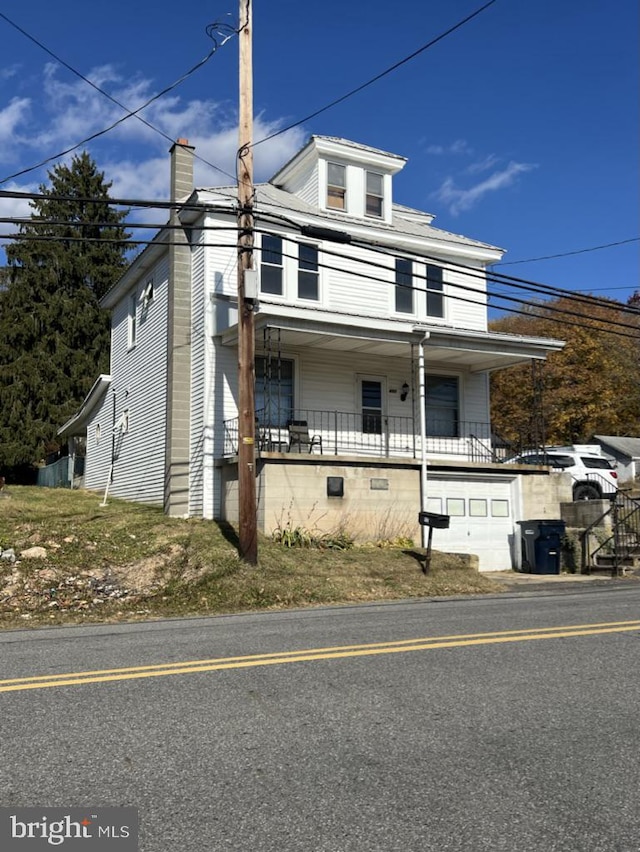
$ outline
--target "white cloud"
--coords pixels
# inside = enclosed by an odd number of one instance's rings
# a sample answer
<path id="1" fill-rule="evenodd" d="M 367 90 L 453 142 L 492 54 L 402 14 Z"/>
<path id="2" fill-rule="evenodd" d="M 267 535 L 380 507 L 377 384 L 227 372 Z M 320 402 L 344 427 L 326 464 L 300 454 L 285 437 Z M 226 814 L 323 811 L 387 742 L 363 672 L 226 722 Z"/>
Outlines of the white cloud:
<path id="1" fill-rule="evenodd" d="M 164 137 L 133 118 L 129 118 L 115 129 L 85 146 L 112 185 L 110 192 L 113 197 L 152 200 L 168 199 L 170 172 L 169 148 L 173 139 L 186 137 L 195 148 L 194 181 L 196 186 L 235 185 L 236 155 L 238 144 L 238 118 L 235 106 L 202 99 L 183 99 L 177 91 L 160 99 L 144 110 L 143 116 L 170 139 Z M 16 145 L 0 147 L 0 154 L 11 151 L 14 160 L 21 158 L 11 169 L 26 168 L 71 146 L 122 117 L 124 112 L 82 81 L 61 81 L 56 66 L 46 65 L 42 80 L 43 95 L 36 111 L 29 99 L 15 99 L 0 114 L 0 138 L 13 138 Z M 307 132 L 296 127 L 254 148 L 254 180 L 258 182 L 266 180 L 303 145 Z M 87 76 L 114 96 L 133 110 L 150 97 L 156 89 L 150 80 L 122 78 L 115 67 L 106 65 L 91 70 Z M 54 166 L 52 161 L 42 169 L 24 176 L 25 183 L 4 184 L 1 188 L 21 191 L 38 188 L 39 183 L 48 183 L 46 172 Z M 256 141 L 278 132 L 285 122 L 257 115 L 254 122 L 254 137 Z M 0 198 L 0 216 L 30 215 L 28 202 Z M 132 214 L 134 220 L 152 223 L 164 222 L 167 217 L 165 210 L 150 209 Z M 68 164 L 72 157 L 70 153 L 54 162 Z"/>
<path id="2" fill-rule="evenodd" d="M 491 154 L 480 160 L 467 166 L 466 172 L 470 174 L 475 174 L 480 173 L 494 167 L 498 163 L 499 159 L 496 155 Z"/>
<path id="3" fill-rule="evenodd" d="M 4 68 L 0 68 L 0 81 L 7 80 L 13 78 L 17 74 L 20 69 L 20 65 L 16 63 L 16 64 Z"/>
<path id="4" fill-rule="evenodd" d="M 467 141 L 462 139 L 459 139 L 447 145 L 436 144 L 430 145 L 426 148 L 426 153 L 429 154 L 440 156 L 447 154 L 464 155 L 473 155 L 473 150 Z"/>
<path id="5" fill-rule="evenodd" d="M 462 212 L 470 209 L 488 194 L 512 186 L 520 175 L 536 168 L 535 164 L 518 163 L 513 161 L 501 171 L 496 171 L 487 179 L 467 189 L 458 188 L 451 177 L 447 178 L 432 197 L 446 205 L 450 213 L 455 216 Z"/>
<path id="6" fill-rule="evenodd" d="M 27 199 L 0 197 L 0 217 L 5 218 L 18 218 L 29 217 L 33 211 Z M 25 184 L 19 185 L 14 182 L 0 186 L 0 189 L 15 192 L 34 192 L 39 189 L 36 184 Z M 0 246 L 6 245 L 9 241 L 5 235 L 17 232 L 19 226 L 9 223 L 0 223 Z M 4 254 L 0 248 L 0 266 L 5 263 Z"/>
<path id="7" fill-rule="evenodd" d="M 13 140 L 20 124 L 23 123 L 29 112 L 31 101 L 27 98 L 13 98 L 5 108 L 0 111 L 0 142 L 4 147 Z M 9 159 L 9 154 L 13 154 L 13 152 L 5 148 L 0 150 L 0 159 Z"/>

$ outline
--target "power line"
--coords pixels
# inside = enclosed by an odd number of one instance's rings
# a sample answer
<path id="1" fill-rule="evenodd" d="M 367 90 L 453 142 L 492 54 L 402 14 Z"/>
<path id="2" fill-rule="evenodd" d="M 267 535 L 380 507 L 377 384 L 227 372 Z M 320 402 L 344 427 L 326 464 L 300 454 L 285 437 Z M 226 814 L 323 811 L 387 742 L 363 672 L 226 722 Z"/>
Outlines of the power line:
<path id="1" fill-rule="evenodd" d="M 593 328 L 593 325 L 577 323 L 564 319 L 565 315 L 577 319 L 593 319 L 588 315 L 548 305 L 539 305 L 540 309 L 555 314 L 561 314 L 563 319 L 557 320 L 542 314 L 534 315 L 529 311 L 511 311 L 539 318 L 548 318 L 555 322 L 561 322 L 583 328 Z M 395 287 L 396 281 L 382 279 L 377 276 L 351 269 L 346 269 L 318 261 L 318 267 L 338 272 L 346 273 L 378 283 L 382 283 Z M 634 332 L 633 334 L 611 331 L 611 333 L 640 340 L 640 329 L 622 322 L 614 320 L 599 320 Z M 529 300 L 503 294 L 499 294 L 486 290 L 486 299 L 495 298 L 524 305 L 533 305 Z M 481 296 L 481 301 L 485 301 L 485 293 L 474 288 L 453 282 L 447 282 L 447 287 Z M 478 299 L 468 299 L 458 295 L 452 296 L 442 293 L 444 298 L 452 298 L 458 301 L 476 305 L 480 303 Z M 441 293 L 427 287 L 421 287 L 411 286 L 406 288 L 415 292 L 432 293 Z M 411 278 L 428 281 L 428 276 L 413 273 Z M 282 252 L 283 257 L 298 260 L 297 256 Z M 354 260 L 343 255 L 336 255 L 345 259 Z M 394 271 L 389 267 L 382 267 L 388 271 Z M 378 264 L 368 264 L 378 268 Z M 508 310 L 505 306 L 502 310 Z M 322 248 L 322 253 L 326 253 Z"/>
<path id="2" fill-rule="evenodd" d="M 367 81 L 303 118 L 253 143 L 253 147 L 270 140 L 308 121 L 365 89 L 410 61 L 442 40 L 469 22 L 494 4 L 497 0 L 491 0 L 487 3 L 424 45 Z"/>
<path id="3" fill-rule="evenodd" d="M 507 312 L 521 315 L 534 319 L 546 319 L 551 322 L 589 330 L 595 329 L 593 323 L 578 322 L 574 320 L 594 319 L 591 316 L 541 303 L 534 303 L 525 299 L 493 292 L 487 288 L 486 292 L 480 291 L 476 288 L 453 282 L 446 282 L 448 288 L 473 294 L 477 298 L 466 298 L 458 294 L 454 295 L 442 293 L 444 298 L 475 305 L 495 299 L 516 303 L 528 309 L 524 310 L 502 305 L 498 308 Z M 138 240 L 97 237 L 93 238 L 68 236 L 63 237 L 50 235 L 38 236 L 20 234 L 16 238 L 46 242 L 85 243 L 101 243 L 137 246 L 141 245 L 168 246 L 173 244 L 172 240 L 153 239 L 149 240 Z M 346 274 L 374 282 L 396 287 L 396 282 L 366 272 L 350 269 L 319 261 L 317 267 Z M 605 322 L 633 332 L 632 334 L 610 328 L 600 330 L 609 334 L 636 340 L 640 339 L 640 330 L 620 321 L 596 319 L 596 322 Z M 353 260 L 387 271 L 392 271 L 390 267 L 357 258 L 349 257 L 321 248 L 322 254 L 331 254 L 344 259 Z M 227 249 L 237 249 L 237 243 L 230 244 L 199 242 L 194 245 L 200 248 L 213 247 Z M 415 292 L 428 293 L 440 292 L 426 287 L 413 286 L 407 288 Z M 490 284 L 491 278 L 486 279 L 476 270 L 470 270 L 469 274 L 481 277 Z M 623 306 L 618 307 L 608 304 L 608 308 L 624 313 Z M 283 257 L 297 260 L 298 256 L 282 252 Z M 427 281 L 427 276 L 414 273 L 412 277 Z M 297 241 L 288 238 L 289 242 L 300 245 Z M 543 313 L 536 313 L 533 308 L 537 308 Z M 273 232 L 262 231 L 261 233 L 273 234 Z M 256 247 L 256 251 L 260 252 L 262 247 Z"/>
<path id="4" fill-rule="evenodd" d="M 176 141 L 138 114 L 148 106 L 174 89 L 204 65 L 229 40 L 241 31 L 221 22 L 208 25 L 206 29 L 207 35 L 213 40 L 214 45 L 207 55 L 173 83 L 149 99 L 139 107 L 131 112 L 127 107 L 84 75 L 79 72 L 9 18 L 6 14 L 0 12 L 0 17 L 24 35 L 71 72 L 127 113 L 122 117 L 104 129 L 89 136 L 58 154 L 53 155 L 30 167 L 23 169 L 0 180 L 0 185 L 37 169 L 66 155 L 112 130 L 130 118 L 134 117 L 172 143 Z M 233 176 L 220 167 L 195 154 L 198 159 L 233 180 Z M 219 45 L 214 34 L 226 32 L 225 36 Z"/>
<path id="5" fill-rule="evenodd" d="M 495 266 L 514 265 L 564 257 L 587 253 L 640 241 L 640 236 L 632 238 L 573 251 L 559 253 L 546 256 L 541 256 L 522 260 L 501 262 L 491 265 Z"/>
<path id="6" fill-rule="evenodd" d="M 567 299 L 585 304 L 609 309 L 613 309 L 627 313 L 638 315 L 638 309 L 618 303 L 612 306 L 611 300 L 577 293 L 573 291 L 539 282 L 507 275 L 502 273 L 496 273 L 487 271 L 486 276 L 476 268 L 451 260 L 447 260 L 446 265 L 462 270 L 464 275 L 490 280 L 494 283 L 512 287 L 516 289 L 523 289 L 536 294 Z M 386 256 L 394 257 L 400 254 L 363 241 L 354 241 L 352 244 Z M 442 259 L 432 255 L 414 253 L 413 257 L 419 257 L 442 265 Z"/>
<path id="7" fill-rule="evenodd" d="M 215 211 L 232 213 L 228 206 L 224 206 L 199 202 L 195 203 L 166 201 L 149 199 L 136 199 L 105 197 L 101 198 L 59 195 L 37 192 L 6 190 L 0 190 L 0 198 L 10 198 L 18 200 L 65 202 L 73 202 L 91 204 L 105 204 L 130 208 L 147 208 L 193 210 L 204 212 Z"/>
<path id="8" fill-rule="evenodd" d="M 638 315 L 638 309 L 619 303 L 613 303 L 609 300 L 579 294 L 539 282 L 534 282 L 497 273 L 486 272 L 451 260 L 444 261 L 438 256 L 414 253 L 407 259 L 428 261 L 459 270 L 459 274 L 482 281 L 522 290 L 538 295 L 564 299 L 591 307 L 596 307 L 634 316 Z M 2 217 L 0 223 L 12 223 L 35 229 L 24 232 L 1 235 L 3 239 L 40 241 L 44 242 L 67 241 L 81 242 L 92 238 L 72 235 L 73 230 L 84 227 L 113 227 L 115 223 L 86 220 L 66 220 Z M 321 250 L 324 255 L 363 264 L 371 268 L 389 271 L 389 266 L 369 259 L 349 256 L 324 246 Z M 120 227 L 132 229 L 144 229 L 161 231 L 182 230 L 184 225 L 169 225 L 165 223 L 120 223 Z M 358 240 L 354 244 L 385 257 L 396 258 L 404 254 L 387 250 Z M 227 226 L 219 225 L 197 225 L 192 229 L 198 231 L 225 231 L 238 232 L 237 224 Z M 256 233 L 283 237 L 287 242 L 298 245 L 300 241 L 279 232 L 257 228 Z M 43 227 L 54 227 L 65 228 L 72 233 L 62 234 L 38 234 L 37 230 Z M 126 243 L 133 245 L 164 244 L 156 239 L 146 240 L 130 240 Z M 477 294 L 477 288 L 468 288 L 454 282 L 446 282 L 449 288 L 469 289 Z M 506 300 L 512 298 L 494 291 L 491 297 Z M 414 277 L 425 278 L 414 272 Z M 104 237 L 93 238 L 97 242 Z M 222 208 L 225 213 L 228 208 Z"/>
<path id="9" fill-rule="evenodd" d="M 597 297 L 578 294 L 572 291 L 546 284 L 495 272 L 482 272 L 477 269 L 448 259 L 445 263 L 441 257 L 412 252 L 412 259 L 418 258 L 438 264 L 456 267 L 466 276 L 479 278 L 483 281 L 524 290 L 538 295 L 555 297 L 632 315 L 638 315 L 637 309 Z M 71 196 L 52 196 L 41 193 L 23 193 L 0 190 L 0 197 L 7 197 L 110 204 L 129 207 L 179 208 L 186 210 L 196 210 L 203 213 L 211 212 L 234 213 L 225 205 L 192 204 L 136 199 L 112 199 L 78 198 Z M 404 253 L 389 250 L 377 244 L 357 239 L 353 244 L 387 257 L 397 257 Z M 275 219 L 277 223 L 284 222 L 300 231 L 302 226 L 289 217 L 266 210 L 257 217 L 264 220 Z M 17 217 L 5 217 L 0 221 L 33 226 L 53 224 L 53 220 L 26 219 Z M 346 255 L 323 248 L 324 253 L 348 260 L 360 262 L 386 270 L 387 266 L 372 261 Z M 161 223 L 121 223 L 124 228 L 146 227 L 150 229 L 169 230 L 168 225 Z M 257 228 L 257 232 L 282 236 L 291 242 L 296 242 L 291 236 Z M 59 222 L 59 226 L 97 225 L 89 221 L 82 223 Z M 25 239 L 25 235 L 5 234 L 4 239 Z M 200 226 L 195 230 L 220 230 L 221 226 Z M 138 245 L 148 244 L 152 241 L 134 241 Z M 494 292 L 493 298 L 501 298 L 501 294 Z M 461 286 L 448 281 L 450 287 Z M 236 230 L 235 225 L 228 230 Z"/>
<path id="10" fill-rule="evenodd" d="M 560 297 L 588 305 L 611 309 L 635 315 L 639 313 L 637 309 L 620 303 L 612 305 L 610 300 L 576 293 L 566 289 L 500 273 L 484 273 L 473 267 L 448 259 L 446 265 L 455 267 L 460 270 L 464 270 L 462 274 L 486 280 L 491 280 L 496 284 L 502 284 L 545 296 Z M 362 240 L 352 240 L 351 244 L 386 257 L 410 256 L 409 260 L 419 258 L 441 265 L 445 262 L 439 257 L 418 252 L 408 253 L 390 250 L 370 241 Z M 375 262 L 342 254 L 323 247 L 323 252 L 348 260 L 365 263 L 375 266 Z M 281 220 L 300 230 L 301 226 L 287 217 L 268 213 L 256 215 L 258 220 L 274 215 L 275 220 Z M 377 264 L 378 268 L 389 269 L 385 265 Z M 264 231 L 267 233 L 283 236 L 275 232 Z M 292 237 L 284 237 L 293 242 Z"/>

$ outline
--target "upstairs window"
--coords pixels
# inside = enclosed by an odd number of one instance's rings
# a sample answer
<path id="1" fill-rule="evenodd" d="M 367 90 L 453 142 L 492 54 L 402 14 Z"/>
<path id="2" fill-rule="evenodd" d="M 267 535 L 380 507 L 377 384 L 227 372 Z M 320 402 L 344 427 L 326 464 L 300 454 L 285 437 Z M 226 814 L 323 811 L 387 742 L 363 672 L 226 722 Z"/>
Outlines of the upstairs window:
<path id="1" fill-rule="evenodd" d="M 383 218 L 383 176 L 373 172 L 366 172 L 366 190 L 365 209 L 366 215 L 379 218 Z"/>
<path id="2" fill-rule="evenodd" d="M 282 295 L 283 289 L 283 265 L 282 238 L 277 236 L 269 235 L 263 235 L 261 249 L 261 262 L 260 285 L 261 292 L 276 295 Z"/>
<path id="3" fill-rule="evenodd" d="M 302 243 L 299 246 L 298 285 L 298 298 L 317 301 L 319 298 L 319 291 L 318 252 L 317 246 L 312 244 Z"/>
<path id="4" fill-rule="evenodd" d="M 444 318 L 443 274 L 443 271 L 441 267 L 429 264 L 427 264 L 426 271 L 427 311 L 427 316 Z"/>
<path id="5" fill-rule="evenodd" d="M 404 258 L 396 258 L 395 265 L 395 311 L 401 313 L 413 314 L 414 310 L 412 268 L 412 261 Z"/>
<path id="6" fill-rule="evenodd" d="M 327 207 L 333 209 L 346 210 L 346 168 L 342 165 L 331 163 L 327 163 Z"/>

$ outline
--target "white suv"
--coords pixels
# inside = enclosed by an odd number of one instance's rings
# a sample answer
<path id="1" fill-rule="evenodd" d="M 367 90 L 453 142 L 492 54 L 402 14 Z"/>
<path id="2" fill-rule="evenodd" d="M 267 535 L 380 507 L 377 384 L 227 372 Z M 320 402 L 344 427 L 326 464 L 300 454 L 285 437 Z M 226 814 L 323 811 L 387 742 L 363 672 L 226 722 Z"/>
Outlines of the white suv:
<path id="1" fill-rule="evenodd" d="M 548 466 L 557 471 L 569 473 L 573 480 L 573 500 L 586 500 L 612 497 L 618 488 L 617 479 L 618 475 L 612 462 L 606 457 L 600 454 L 595 447 L 577 447 L 553 447 L 543 450 L 527 451 L 508 460 L 511 463 Z"/>

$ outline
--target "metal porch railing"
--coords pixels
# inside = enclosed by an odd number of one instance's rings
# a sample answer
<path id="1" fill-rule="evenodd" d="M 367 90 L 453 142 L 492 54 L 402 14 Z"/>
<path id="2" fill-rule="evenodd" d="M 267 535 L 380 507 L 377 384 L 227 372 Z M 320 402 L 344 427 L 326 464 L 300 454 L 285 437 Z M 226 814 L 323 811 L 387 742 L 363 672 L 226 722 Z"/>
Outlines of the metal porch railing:
<path id="1" fill-rule="evenodd" d="M 581 534 L 582 552 L 582 573 L 588 574 L 595 570 L 610 570 L 613 577 L 621 575 L 625 568 L 634 567 L 636 562 L 640 557 L 640 501 L 618 490 L 611 501 L 610 508 L 598 518 Z M 602 523 L 607 517 L 611 517 L 611 534 L 602 539 L 597 538 L 595 530 L 602 527 Z"/>
<path id="2" fill-rule="evenodd" d="M 256 420 L 256 446 L 259 452 L 299 452 L 300 445 L 291 443 L 287 424 L 292 421 L 307 423 L 310 437 L 318 439 L 311 449 L 316 454 L 340 456 L 359 455 L 378 457 L 419 458 L 421 454 L 420 435 L 415 433 L 415 418 L 338 411 L 297 409 L 287 412 L 288 416 L 271 419 L 259 411 Z M 430 458 L 446 457 L 464 461 L 486 462 L 501 461 L 506 453 L 501 443 L 497 443 L 489 424 L 473 421 L 439 421 L 429 418 L 426 450 Z M 238 449 L 238 417 L 224 422 L 224 457 L 236 456 Z"/>

